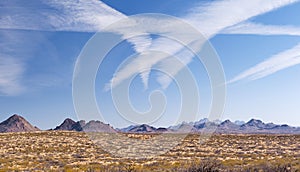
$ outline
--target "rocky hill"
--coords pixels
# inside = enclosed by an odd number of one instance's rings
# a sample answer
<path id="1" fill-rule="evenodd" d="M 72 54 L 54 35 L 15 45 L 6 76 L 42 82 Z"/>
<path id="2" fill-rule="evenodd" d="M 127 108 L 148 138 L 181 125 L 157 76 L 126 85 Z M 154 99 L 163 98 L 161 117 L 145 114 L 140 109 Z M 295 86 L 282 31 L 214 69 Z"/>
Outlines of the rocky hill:
<path id="1" fill-rule="evenodd" d="M 152 126 L 145 124 L 141 124 L 143 125 L 132 125 L 128 127 L 121 129 L 119 129 L 120 132 L 135 133 L 156 133 L 166 132 L 170 131 L 166 128 L 160 127 L 161 128 L 156 128 Z"/>
<path id="2" fill-rule="evenodd" d="M 65 119 L 61 125 L 57 126 L 54 130 L 59 130 L 76 131 L 94 132 L 108 132 L 108 133 L 112 132 L 116 132 L 109 124 L 105 124 L 99 121 L 92 120 L 87 123 L 83 120 L 79 121 L 76 122 L 71 119 L 67 118 L 68 119 Z"/>
<path id="3" fill-rule="evenodd" d="M 10 117 L 6 120 L 0 123 L 0 132 L 23 132 L 36 131 L 40 130 L 38 128 L 33 126 L 26 120 L 22 117 L 16 114 Z"/>
<path id="4" fill-rule="evenodd" d="M 113 133 L 117 131 L 112 128 L 114 127 L 112 127 L 108 124 L 106 124 L 100 121 L 91 120 L 91 121 L 88 122 L 88 123 L 83 126 L 82 127 L 83 131 L 88 132 L 98 132 Z"/>
<path id="5" fill-rule="evenodd" d="M 61 125 L 57 126 L 54 130 L 61 130 L 76 131 L 80 131 L 84 130 L 82 128 L 82 126 L 86 124 L 85 123 L 84 121 L 80 121 L 76 122 L 69 118 L 68 118 L 66 119 L 65 119 Z"/>

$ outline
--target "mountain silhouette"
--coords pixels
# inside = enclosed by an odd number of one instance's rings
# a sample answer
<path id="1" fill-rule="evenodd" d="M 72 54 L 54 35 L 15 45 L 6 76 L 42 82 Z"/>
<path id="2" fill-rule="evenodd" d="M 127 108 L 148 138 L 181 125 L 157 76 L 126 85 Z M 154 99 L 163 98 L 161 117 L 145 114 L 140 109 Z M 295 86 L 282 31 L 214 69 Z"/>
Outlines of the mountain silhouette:
<path id="1" fill-rule="evenodd" d="M 231 122 L 230 120 L 226 120 L 222 122 L 218 121 L 210 121 L 206 118 L 195 122 L 186 122 L 165 128 L 162 127 L 158 128 L 145 124 L 128 126 L 128 127 L 115 130 L 113 127 L 100 121 L 92 120 L 87 123 L 83 120 L 75 122 L 73 119 L 67 118 L 58 126 L 53 129 L 56 130 L 74 131 L 83 132 L 98 132 L 113 133 L 117 132 L 134 133 L 161 133 L 165 132 L 172 133 L 200 133 L 213 130 L 215 133 L 226 134 L 300 134 L 300 127 L 292 127 L 285 124 L 279 125 L 272 123 L 264 123 L 263 121 L 256 119 L 252 119 L 245 123 L 241 121 L 235 122 Z M 4 121 L 0 123 L 0 133 L 7 132 L 24 132 L 39 131 L 38 128 L 33 126 L 21 116 L 15 114 Z"/>
<path id="2" fill-rule="evenodd" d="M 90 121 L 83 126 L 82 127 L 83 131 L 86 132 L 101 132 L 110 133 L 114 133 L 117 131 L 114 129 L 108 124 L 106 124 L 100 121 L 90 120 L 92 121 Z"/>
<path id="3" fill-rule="evenodd" d="M 40 130 L 38 128 L 33 126 L 26 120 L 22 117 L 16 114 L 10 117 L 6 120 L 0 123 L 0 132 L 23 132 L 36 131 Z"/>
<path id="4" fill-rule="evenodd" d="M 110 133 L 113 132 L 117 132 L 108 124 L 104 124 L 103 122 L 92 120 L 87 123 L 83 120 L 75 122 L 75 121 L 69 118 L 66 118 L 61 125 L 57 126 L 54 130 L 58 130 L 73 131 L 77 131 L 94 132 L 106 132 Z"/>
<path id="5" fill-rule="evenodd" d="M 85 125 L 85 122 L 84 121 L 80 121 L 76 122 L 69 118 L 68 118 L 66 119 L 65 119 L 61 125 L 57 126 L 54 130 L 61 130 L 76 131 L 82 131 L 83 129 L 82 130 L 82 125 Z"/>

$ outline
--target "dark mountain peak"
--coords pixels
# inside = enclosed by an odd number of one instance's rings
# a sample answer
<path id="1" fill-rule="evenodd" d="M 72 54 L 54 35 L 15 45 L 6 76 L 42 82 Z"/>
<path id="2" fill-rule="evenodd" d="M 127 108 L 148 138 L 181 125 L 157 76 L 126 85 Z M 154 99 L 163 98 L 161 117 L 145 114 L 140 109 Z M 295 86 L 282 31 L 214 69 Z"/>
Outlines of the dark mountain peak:
<path id="1" fill-rule="evenodd" d="M 150 132 L 155 133 L 155 132 L 159 133 L 166 132 L 170 131 L 166 128 L 162 127 L 156 128 L 152 126 L 146 124 L 142 124 L 140 125 L 131 125 L 125 128 L 119 129 L 118 130 L 122 132 L 137 133 L 145 133 Z"/>
<path id="2" fill-rule="evenodd" d="M 26 121 L 22 116 L 15 114 L 11 116 L 6 120 L 2 122 L 2 123 L 6 124 L 17 121 Z"/>
<path id="3" fill-rule="evenodd" d="M 76 123 L 76 122 L 69 118 L 65 119 L 61 125 L 57 126 L 54 130 L 74 130 L 74 126 Z"/>
<path id="4" fill-rule="evenodd" d="M 145 128 L 155 128 L 151 126 L 146 124 L 142 124 L 141 126 L 140 124 L 140 127 Z"/>
<path id="5" fill-rule="evenodd" d="M 38 128 L 33 126 L 25 119 L 21 116 L 16 114 L 14 114 L 6 120 L 1 123 L 0 124 L 0 132 L 25 132 L 32 131 L 36 131 L 40 130 Z"/>
<path id="6" fill-rule="evenodd" d="M 224 133 L 235 132 L 239 127 L 240 126 L 234 123 L 229 120 L 224 120 L 226 121 L 220 122 L 222 123 L 218 125 L 216 129 L 217 133 Z"/>
<path id="7" fill-rule="evenodd" d="M 238 125 L 229 120 L 226 120 L 222 122 L 221 123 L 219 126 L 220 127 L 237 127 Z"/>
<path id="8" fill-rule="evenodd" d="M 261 124 L 264 123 L 260 120 L 256 119 L 252 119 L 250 120 L 245 124 Z"/>
<path id="9" fill-rule="evenodd" d="M 209 119 L 208 118 L 205 118 L 201 119 L 195 123 L 204 123 L 209 122 Z"/>
<path id="10" fill-rule="evenodd" d="M 62 124 L 63 125 L 72 125 L 76 123 L 75 121 L 69 118 L 68 118 L 64 120 Z"/>
<path id="11" fill-rule="evenodd" d="M 265 123 L 264 123 L 260 120 L 256 119 L 252 119 L 250 120 L 246 123 L 240 126 L 243 127 L 251 127 L 264 128 L 265 127 Z"/>
<path id="12" fill-rule="evenodd" d="M 227 119 L 228 120 L 226 120 L 220 123 L 223 124 L 231 124 L 232 122 L 231 121 Z"/>
<path id="13" fill-rule="evenodd" d="M 76 123 L 76 122 L 69 118 L 67 118 L 63 121 L 66 123 Z"/>
<path id="14" fill-rule="evenodd" d="M 17 114 L 15 114 L 10 117 L 8 118 L 11 119 L 15 119 L 13 118 L 20 119 L 20 118 L 25 119 L 23 117 Z"/>
<path id="15" fill-rule="evenodd" d="M 283 124 L 279 126 L 283 127 L 289 127 L 289 125 L 285 124 Z"/>
<path id="16" fill-rule="evenodd" d="M 138 125 L 131 128 L 128 132 L 156 132 L 156 128 L 146 124 L 140 124 L 142 125 Z"/>

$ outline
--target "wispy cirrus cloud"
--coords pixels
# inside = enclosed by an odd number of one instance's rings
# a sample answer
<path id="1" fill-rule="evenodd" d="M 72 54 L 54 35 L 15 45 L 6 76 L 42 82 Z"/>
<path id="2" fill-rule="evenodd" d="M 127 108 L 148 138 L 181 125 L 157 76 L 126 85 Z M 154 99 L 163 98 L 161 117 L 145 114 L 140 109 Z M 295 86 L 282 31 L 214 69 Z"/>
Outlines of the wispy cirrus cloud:
<path id="1" fill-rule="evenodd" d="M 32 44 L 28 45 L 23 45 L 29 37 L 32 42 L 38 41 L 36 40 L 40 38 L 34 38 L 30 35 L 26 36 L 21 32 L 17 32 L 5 30 L 0 30 L 0 45 L 1 49 L 0 56 L 0 95 L 5 96 L 14 96 L 21 93 L 26 89 L 22 81 L 22 78 L 27 67 L 25 63 L 29 54 L 32 54 Z"/>
<path id="2" fill-rule="evenodd" d="M 37 32 L 43 31 L 56 32 L 62 31 L 81 32 L 97 32 L 102 30 L 109 25 L 127 16 L 103 3 L 103 2 L 96 0 L 87 1 L 83 0 L 76 1 L 70 0 L 63 1 L 55 0 L 50 1 L 46 0 L 29 1 L 25 3 L 23 0 L 12 0 L 8 1 L 0 1 L 0 20 L 1 52 L 0 56 L 1 60 L 1 72 L 0 76 L 1 80 L 0 85 L 0 93 L 7 95 L 17 94 L 22 90 L 24 90 L 24 84 L 20 84 L 27 69 L 26 61 L 32 54 L 28 53 L 24 54 L 23 50 L 34 50 L 39 43 L 29 39 L 23 39 L 22 34 L 23 30 Z M 116 33 L 123 35 L 123 38 L 133 45 L 134 51 L 141 52 L 151 44 L 151 38 L 146 35 L 134 38 L 130 38 L 130 35 L 126 35 L 126 33 Z M 8 75 L 8 72 L 3 72 L 8 69 L 11 64 L 12 70 Z M 50 41 L 45 39 L 41 41 Z M 19 46 L 22 41 L 23 45 Z M 7 31 L 11 31 L 8 35 Z"/>
<path id="3" fill-rule="evenodd" d="M 25 3 L 21 0 L 13 0 L 9 1 L 0 1 L 1 8 L 0 13 L 0 29 L 5 30 L 25 30 L 50 31 L 96 32 L 100 31 L 107 26 L 127 16 L 108 6 L 102 2 L 97 0 L 87 1 L 83 0 L 75 1 L 70 0 L 62 1 L 56 0 L 50 1 L 46 0 L 32 1 Z M 250 29 L 243 26 L 244 22 L 251 18 L 290 4 L 299 0 L 254 0 L 252 1 L 240 0 L 217 1 L 209 2 L 205 4 L 201 3 L 194 8 L 186 15 L 181 17 L 195 27 L 208 38 L 210 38 L 219 33 L 234 34 L 244 33 L 240 29 L 248 29 L 248 34 L 250 34 Z M 147 33 L 139 37 L 131 38 L 130 32 L 124 32 L 115 30 L 116 33 L 122 34 L 124 39 L 131 43 L 136 52 L 141 53 L 147 49 L 158 51 L 164 51 L 172 55 L 176 55 L 184 65 L 180 66 L 172 67 L 172 63 L 173 59 L 169 56 L 165 56 L 146 58 L 141 55 L 141 59 L 137 58 L 114 75 L 112 80 L 117 81 L 113 86 L 117 85 L 118 83 L 134 74 L 139 73 L 146 88 L 147 87 L 150 73 L 152 66 L 155 65 L 163 71 L 167 71 L 172 75 L 176 75 L 180 70 L 191 62 L 193 58 L 193 54 L 174 41 L 166 39 L 160 38 L 153 41 Z M 252 34 L 271 34 L 266 32 L 271 26 L 264 26 L 260 24 L 252 24 Z M 278 29 L 272 26 L 273 30 L 272 34 L 288 34 L 291 29 L 295 35 L 299 33 L 291 27 Z M 157 78 L 159 83 L 165 88 L 170 84 L 171 80 L 168 76 L 162 75 Z M 25 64 L 24 60 L 20 60 L 13 54 L 2 53 L 2 57 L 8 58 L 10 57 L 15 61 L 19 60 L 18 64 Z M 21 71 L 26 70 L 25 65 L 19 65 L 24 67 Z M 138 67 L 132 67 L 133 64 L 138 64 Z M 258 33 L 253 33 L 256 28 Z M 19 76 L 23 73 L 19 71 Z"/>
<path id="4" fill-rule="evenodd" d="M 195 27 L 209 39 L 219 33 L 224 29 L 228 27 L 233 26 L 244 21 L 246 21 L 251 18 L 272 11 L 276 9 L 292 3 L 297 2 L 297 0 L 292 1 L 286 0 L 270 1 L 272 0 L 262 1 L 257 0 L 251 1 L 241 1 L 232 0 L 228 1 L 215 1 L 209 4 L 201 5 L 193 9 L 192 9 L 191 13 L 183 17 L 187 22 L 191 24 Z M 182 70 L 183 66 L 176 68 L 172 68 L 172 65 L 166 61 L 162 61 L 161 70 L 172 70 L 172 74 L 175 75 Z M 172 79 L 166 75 L 161 75 L 157 80 L 165 89 L 172 81 Z M 193 55 L 187 56 L 187 53 L 181 53 L 185 55 L 185 62 L 187 66 L 192 60 Z M 178 53 L 185 50 L 178 50 L 177 53 Z M 264 29 L 269 29 L 268 27 Z M 266 32 L 261 30 L 259 31 Z M 283 34 L 282 32 L 279 34 Z"/>
<path id="5" fill-rule="evenodd" d="M 247 70 L 238 75 L 228 82 L 228 84 L 229 84 L 243 80 L 247 79 L 250 80 L 256 80 L 267 76 L 287 68 L 295 65 L 300 64 L 300 42 L 299 44 L 292 48 L 285 51 L 279 53 Z"/>
<path id="6" fill-rule="evenodd" d="M 23 63 L 16 59 L 12 57 L 7 57 L 7 56 L 0 53 L 0 95 L 16 95 L 23 91 L 24 87 L 21 85 L 20 78 L 22 75 L 24 71 L 25 67 Z"/>
<path id="7" fill-rule="evenodd" d="M 221 32 L 222 30 L 231 26 L 234 26 L 251 18 L 290 4 L 299 1 L 297 0 L 263 0 L 265 1 L 257 0 L 248 1 L 246 0 L 229 0 L 227 1 L 224 0 L 220 1 L 215 1 L 204 4 L 202 3 L 191 10 L 187 15 L 182 17 L 184 19 L 193 26 L 197 28 L 202 34 L 208 38 L 210 38 Z M 172 57 L 168 56 L 162 56 L 155 58 L 150 64 L 146 63 L 138 68 L 132 68 L 130 63 L 114 75 L 113 80 L 117 80 L 120 82 L 111 82 L 113 87 L 131 75 L 124 75 L 123 72 L 128 72 L 128 74 L 143 73 L 143 81 L 146 88 L 147 86 L 147 80 L 150 72 L 144 73 L 145 69 L 150 69 L 154 65 L 158 65 L 158 70 L 167 71 L 170 75 L 174 76 L 193 60 L 194 55 L 186 51 L 183 46 L 179 46 L 173 41 L 167 40 L 163 38 L 155 39 L 149 49 L 160 51 L 165 51 L 172 55 L 176 55 L 179 59 L 183 59 L 183 65 L 174 67 Z M 166 75 L 161 75 L 156 79 L 162 86 L 163 88 L 167 88 L 172 81 L 172 79 Z M 132 63 L 136 63 L 141 59 L 137 58 Z M 141 71 L 138 69 L 144 69 Z"/>
<path id="8" fill-rule="evenodd" d="M 0 2 L 1 8 L 0 29 L 21 29 L 26 30 L 59 31 L 67 31 L 90 32 L 96 32 L 110 24 L 126 16 L 119 12 L 111 8 L 102 2 L 97 0 L 87 1 L 81 0 L 77 1 L 69 0 L 64 1 L 52 0 L 54 1 L 44 0 L 32 1 L 25 3 L 21 0 L 13 0 L 9 1 L 4 1 Z"/>
<path id="9" fill-rule="evenodd" d="M 10 1 L 5 1 L 0 3 L 3 6 L 0 12 L 1 15 L 0 20 L 0 29 L 19 29 L 26 30 L 49 31 L 62 31 L 85 32 L 93 32 L 103 31 L 103 29 L 119 20 L 127 17 L 127 16 L 116 10 L 110 7 L 101 1 L 97 0 L 92 0 L 88 1 L 82 0 L 77 1 L 71 0 L 59 1 L 61 0 L 51 0 L 53 1 L 45 0 L 32 1 L 29 3 L 25 3 L 21 0 L 12 0 Z M 124 39 L 128 39 L 128 42 L 134 45 L 135 51 L 140 52 L 146 48 L 151 42 L 151 38 L 146 35 L 139 38 L 135 38 L 129 39 L 131 35 L 127 35 L 120 30 L 119 34 L 123 34 Z"/>
<path id="10" fill-rule="evenodd" d="M 263 35 L 285 35 L 296 36 L 300 36 L 300 27 L 291 26 L 287 26 L 281 25 L 283 26 L 270 25 L 266 25 L 258 23 L 248 22 L 245 22 L 226 28 L 220 33 L 224 34 L 244 34 Z"/>
<path id="11" fill-rule="evenodd" d="M 151 55 L 145 52 L 141 52 L 137 57 L 132 59 L 128 64 L 115 73 L 113 78 L 111 80 L 106 86 L 105 90 L 109 90 L 110 87 L 116 86 L 126 79 L 137 74 L 139 74 L 141 78 L 144 85 L 145 89 L 147 89 L 150 72 L 153 66 L 158 65 L 155 67 L 160 68 L 163 63 L 168 61 L 168 67 L 170 68 L 165 68 L 163 71 L 174 77 L 174 70 L 177 71 L 177 67 L 172 64 L 178 64 L 177 59 L 170 58 L 165 61 L 164 60 L 171 56 L 174 57 L 174 56 L 178 57 L 181 62 L 184 66 L 191 59 L 184 57 L 189 57 L 193 55 L 190 51 L 184 50 L 186 56 L 175 53 L 182 48 L 181 44 L 173 40 L 166 38 L 162 37 L 155 40 L 146 50 L 153 51 L 162 51 L 166 54 Z M 167 80 L 171 79 L 169 77 L 158 82 L 164 82 Z M 166 88 L 164 83 L 162 86 Z M 184 67 L 183 65 L 179 68 Z M 175 62 L 173 63 L 173 59 Z"/>

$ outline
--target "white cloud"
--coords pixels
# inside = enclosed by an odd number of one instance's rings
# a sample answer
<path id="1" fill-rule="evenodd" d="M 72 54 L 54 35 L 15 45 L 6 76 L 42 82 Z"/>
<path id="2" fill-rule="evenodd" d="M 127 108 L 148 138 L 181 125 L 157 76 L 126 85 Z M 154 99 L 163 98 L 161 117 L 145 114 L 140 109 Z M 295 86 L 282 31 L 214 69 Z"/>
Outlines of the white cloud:
<path id="1" fill-rule="evenodd" d="M 42 0 L 36 1 L 26 4 L 24 4 L 22 0 L 12 0 L 6 3 L 13 5 L 3 5 L 8 7 L 1 11 L 0 24 L 0 29 L 14 29 L 52 31 L 63 31 L 86 32 L 97 32 L 102 30 L 106 27 L 124 18 L 127 18 L 127 16 L 98 0 L 88 0 L 90 1 L 82 0 L 77 1 L 71 0 L 67 0 L 63 1 L 59 0 Z M 128 40 L 129 42 L 133 44 L 136 51 L 141 52 L 147 45 L 151 44 L 151 38 L 145 35 L 145 36 Z M 130 35 L 124 35 L 124 38 L 128 38 Z M 144 43 L 140 46 L 142 39 Z"/>
<path id="2" fill-rule="evenodd" d="M 266 25 L 257 23 L 249 22 L 244 22 L 227 28 L 222 31 L 221 33 L 226 34 L 245 34 L 264 35 L 283 35 L 300 36 L 300 29 L 299 27 L 291 26 L 282 26 Z"/>
<path id="3" fill-rule="evenodd" d="M 3 29 L 15 29 L 32 30 L 55 31 L 63 31 L 96 32 L 108 25 L 126 16 L 115 10 L 111 8 L 102 2 L 97 0 L 92 0 L 88 1 L 82 0 L 77 1 L 71 0 L 62 1 L 56 0 L 43 0 L 33 1 L 29 3 L 25 3 L 21 0 L 13 0 L 5 2 L 1 11 L 0 26 Z"/>
<path id="4" fill-rule="evenodd" d="M 283 0 L 276 1 L 268 0 L 263 1 L 259 0 L 246 1 L 248 0 L 231 0 L 227 1 L 215 1 L 210 4 L 202 5 L 192 10 L 192 12 L 183 18 L 195 27 L 208 38 L 210 38 L 214 36 L 220 32 L 225 28 L 236 24 L 242 22 L 251 18 L 265 13 L 276 9 L 285 5 L 287 5 L 297 1 Z M 167 87 L 171 82 L 170 78 L 162 75 L 158 78 L 158 82 L 163 83 L 163 87 Z M 165 70 L 169 68 L 173 65 L 170 63 L 164 63 L 159 70 Z M 186 66 L 181 66 L 172 70 L 173 75 L 175 75 Z M 185 56 L 188 65 L 192 61 L 193 55 L 189 56 Z M 163 47 L 162 43 L 159 47 Z"/>
<path id="5" fill-rule="evenodd" d="M 261 15 L 267 12 L 272 11 L 283 6 L 288 5 L 292 3 L 299 1 L 297 0 L 254 0 L 250 1 L 244 0 L 224 0 L 222 1 L 214 1 L 210 3 L 203 5 L 201 4 L 197 7 L 191 10 L 189 14 L 184 17 L 186 20 L 198 29 L 205 35 L 208 37 L 211 37 L 225 28 L 231 26 L 249 19 L 256 16 Z"/>
<path id="6" fill-rule="evenodd" d="M 102 2 L 97 0 L 88 1 L 84 0 L 75 1 L 71 0 L 62 1 L 58 0 L 49 1 L 47 0 L 33 1 L 29 3 L 25 3 L 21 0 L 14 0 L 2 2 L 2 9 L 0 12 L 0 29 L 10 29 L 54 31 L 96 32 L 102 30 L 107 26 L 127 16 L 113 9 Z M 273 10 L 278 8 L 298 1 L 299 0 L 254 0 L 250 1 L 246 0 L 223 0 L 210 2 L 203 5 L 203 3 L 193 9 L 183 18 L 195 27 L 208 38 L 212 37 L 223 30 L 226 32 L 238 32 L 237 28 L 237 24 L 256 16 Z M 129 64 L 116 73 L 113 79 L 116 84 L 136 73 L 139 73 L 146 88 L 147 87 L 150 72 L 153 65 L 157 65 L 162 71 L 167 71 L 174 76 L 185 66 L 183 65 L 172 67 L 172 58 L 169 56 L 148 57 L 143 53 L 139 58 L 134 59 L 131 64 Z M 192 61 L 193 55 L 175 42 L 164 38 L 155 39 L 154 43 L 148 34 L 139 31 L 145 35 L 139 37 L 131 38 L 132 28 L 127 28 L 128 30 L 115 30 L 118 34 L 123 34 L 123 38 L 128 40 L 133 46 L 136 52 L 140 53 L 147 49 L 163 51 L 176 56 L 186 65 Z M 157 79 L 163 87 L 167 87 L 171 81 L 169 77 L 162 75 Z M 270 29 L 271 26 L 266 27 L 256 24 L 252 24 L 253 28 L 257 27 L 261 28 L 260 33 L 265 33 L 265 29 Z M 281 28 L 281 32 L 288 32 L 288 28 Z M 294 34 L 299 33 L 294 28 Z M 273 33 L 279 32 L 274 29 Z"/>
<path id="7" fill-rule="evenodd" d="M 22 75 L 24 71 L 24 63 L 23 65 L 20 61 L 13 58 L 12 57 L 8 57 L 2 54 L 0 54 L 0 93 L 3 95 L 7 95 L 11 96 L 12 95 L 16 95 L 22 92 L 24 89 L 20 82 L 20 78 Z"/>
<path id="8" fill-rule="evenodd" d="M 118 71 L 117 71 L 108 85 L 112 84 L 112 88 L 113 87 L 119 84 L 124 80 L 131 77 L 137 75 L 135 74 L 140 74 L 143 83 L 146 90 L 148 84 L 149 76 L 151 69 L 155 64 L 157 69 L 164 67 L 163 72 L 169 75 L 159 75 L 158 81 L 162 86 L 163 88 L 167 88 L 169 82 L 173 80 L 168 76 L 174 76 L 177 72 L 177 68 L 182 68 L 189 63 L 193 54 L 189 51 L 185 49 L 179 52 L 176 52 L 182 48 L 181 44 L 173 40 L 167 38 L 161 37 L 153 42 L 147 50 L 151 52 L 143 52 L 141 53 L 129 63 Z M 155 53 L 155 51 L 161 52 L 162 49 L 164 53 Z M 177 63 L 179 59 L 181 63 Z M 106 88 L 110 88 L 107 85 Z M 173 58 L 176 57 L 176 59 Z"/>
<path id="9" fill-rule="evenodd" d="M 277 54 L 268 59 L 264 61 L 245 71 L 238 75 L 228 82 L 228 84 L 236 82 L 241 80 L 246 79 L 254 80 L 262 78 L 279 71 L 286 68 L 299 64 L 300 64 L 300 43 L 294 47 L 290 49 Z"/>
<path id="10" fill-rule="evenodd" d="M 5 38 L 1 37 L 2 54 L 1 58 L 6 60 L 1 63 L 2 70 L 9 68 L 10 63 L 15 69 L 10 74 L 4 73 L 1 74 L 0 92 L 7 94 L 11 92 L 12 93 L 13 88 L 16 90 L 21 90 L 21 86 L 19 83 L 21 79 L 20 75 L 26 70 L 21 64 L 26 63 L 26 59 L 20 59 L 25 56 L 22 51 L 26 49 L 32 49 L 32 46 L 36 45 L 36 42 L 25 41 L 27 43 L 20 46 L 11 45 L 19 39 L 21 40 L 16 42 L 24 42 L 20 36 L 19 30 L 22 36 L 23 30 L 42 31 L 63 31 L 86 32 L 95 32 L 100 31 L 109 25 L 119 20 L 128 17 L 98 0 L 77 0 L 79 1 L 69 0 L 62 1 L 60 0 L 45 0 L 31 1 L 25 4 L 23 0 L 11 0 L 0 2 L 1 9 L 0 12 L 0 24 L 1 34 L 9 30 L 14 30 L 8 34 L 5 33 Z M 146 35 L 133 38 L 127 33 L 122 33 L 115 31 L 120 34 L 123 34 L 123 38 L 133 45 L 133 48 L 138 52 L 144 51 L 151 43 L 151 38 Z M 14 37 L 13 41 L 7 37 Z"/>
<path id="11" fill-rule="evenodd" d="M 255 80 L 265 77 L 272 74 L 289 67 L 296 65 L 300 63 L 300 44 L 290 49 L 273 56 L 266 60 L 247 70 L 238 75 L 228 82 L 228 84 L 232 83 L 237 82 L 244 79 Z M 225 29 L 221 33 L 228 34 L 244 34 L 267 35 L 283 35 L 300 36 L 300 28 L 293 26 L 283 26 L 265 25 L 256 23 L 248 22 L 244 22 Z"/>
<path id="12" fill-rule="evenodd" d="M 299 1 L 297 0 L 254 0 L 250 1 L 246 0 L 224 0 L 220 1 L 215 1 L 208 3 L 204 5 L 202 3 L 198 6 L 194 8 L 185 16 L 182 17 L 193 26 L 197 28 L 202 34 L 208 38 L 210 38 L 217 34 L 224 29 L 242 22 L 254 17 L 276 9 L 281 7 Z M 125 67 L 114 76 L 114 80 L 118 80 L 117 84 L 131 75 L 123 75 L 122 72 L 135 73 L 142 73 L 141 69 L 152 67 L 154 65 L 158 64 L 158 69 L 162 71 L 168 71 L 173 76 L 177 74 L 185 66 L 183 65 L 178 66 L 174 67 L 172 65 L 173 63 L 171 59 L 168 59 L 168 56 L 161 56 L 157 59 L 156 59 L 149 63 L 145 61 L 139 64 L 145 65 L 138 68 L 132 68 L 131 64 Z M 154 39 L 150 49 L 159 51 L 163 51 L 168 53 L 172 55 L 176 55 L 179 59 L 184 59 L 185 65 L 189 64 L 194 56 L 190 53 L 182 53 L 184 47 L 164 38 L 159 38 L 155 40 Z M 162 75 L 156 80 L 165 88 L 172 82 L 169 76 Z M 131 63 L 136 63 L 141 60 L 137 58 Z M 143 79 L 144 85 L 147 85 L 147 82 Z M 150 78 L 147 76 L 143 75 L 143 78 Z M 149 75 L 149 72 L 145 73 Z"/>
<path id="13" fill-rule="evenodd" d="M 31 41 L 35 42 L 37 39 L 30 36 L 27 37 L 21 33 L 12 31 L 12 32 L 5 30 L 0 30 L 0 45 L 1 49 L 0 56 L 0 95 L 7 96 L 13 96 L 18 94 L 25 90 L 25 87 L 22 82 L 22 77 L 26 68 L 24 61 L 26 56 L 31 53 L 32 46 L 23 45 L 25 40 L 29 37 Z"/>

